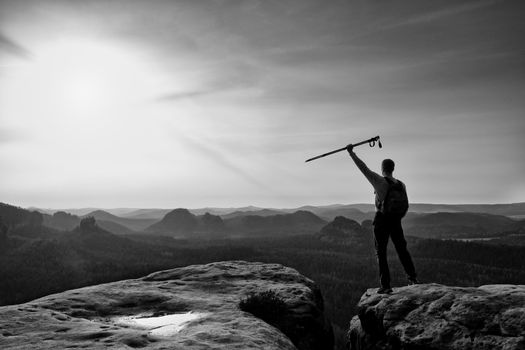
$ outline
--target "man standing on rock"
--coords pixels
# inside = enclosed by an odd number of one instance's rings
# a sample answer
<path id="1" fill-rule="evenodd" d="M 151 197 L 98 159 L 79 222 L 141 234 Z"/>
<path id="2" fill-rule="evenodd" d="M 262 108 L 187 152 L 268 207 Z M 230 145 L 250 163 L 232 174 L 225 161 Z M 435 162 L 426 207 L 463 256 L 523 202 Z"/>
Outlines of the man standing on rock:
<path id="1" fill-rule="evenodd" d="M 370 170 L 366 165 L 353 151 L 353 145 L 348 145 L 347 150 L 350 156 L 360 170 L 372 185 L 375 191 L 375 203 L 377 210 L 373 223 L 374 227 L 375 248 L 378 261 L 381 287 L 377 290 L 379 294 L 389 294 L 393 292 L 390 283 L 390 274 L 387 259 L 387 248 L 389 237 L 391 238 L 401 262 L 407 275 L 409 285 L 418 283 L 416 272 L 411 256 L 407 249 L 407 244 L 403 232 L 401 221 L 408 209 L 408 200 L 405 186 L 401 181 L 394 178 L 392 174 L 394 170 L 395 164 L 391 159 L 385 159 L 382 163 L 382 176 Z"/>

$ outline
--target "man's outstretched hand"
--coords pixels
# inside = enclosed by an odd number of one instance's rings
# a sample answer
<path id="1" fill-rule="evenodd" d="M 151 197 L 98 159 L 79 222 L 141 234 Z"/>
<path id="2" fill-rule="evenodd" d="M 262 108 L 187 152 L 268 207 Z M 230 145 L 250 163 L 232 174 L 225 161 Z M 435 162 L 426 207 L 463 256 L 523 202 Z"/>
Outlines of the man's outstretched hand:
<path id="1" fill-rule="evenodd" d="M 347 150 L 349 154 L 353 153 L 353 147 L 355 147 L 351 144 L 349 144 L 348 146 L 347 144 L 346 150 Z"/>

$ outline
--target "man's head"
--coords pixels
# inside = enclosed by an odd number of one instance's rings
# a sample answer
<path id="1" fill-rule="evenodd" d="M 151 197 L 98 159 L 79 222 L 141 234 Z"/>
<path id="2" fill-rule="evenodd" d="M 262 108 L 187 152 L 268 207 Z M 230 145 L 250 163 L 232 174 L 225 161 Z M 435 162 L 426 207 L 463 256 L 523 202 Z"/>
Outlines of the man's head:
<path id="1" fill-rule="evenodd" d="M 381 165 L 383 176 L 391 176 L 394 170 L 395 166 L 395 164 L 393 160 L 390 159 L 386 159 L 382 161 L 382 165 Z"/>

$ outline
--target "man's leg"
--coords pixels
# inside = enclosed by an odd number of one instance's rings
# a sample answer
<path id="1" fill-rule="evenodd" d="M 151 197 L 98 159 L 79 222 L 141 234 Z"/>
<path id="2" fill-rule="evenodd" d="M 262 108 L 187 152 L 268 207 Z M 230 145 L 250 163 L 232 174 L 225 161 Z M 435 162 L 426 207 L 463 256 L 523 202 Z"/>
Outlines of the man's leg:
<path id="1" fill-rule="evenodd" d="M 405 240 L 401 223 L 401 220 L 395 219 L 390 222 L 391 234 L 391 238 L 397 252 L 399 258 L 410 281 L 417 282 L 416 276 L 417 277 L 414 265 L 410 254 L 407 249 L 407 244 Z"/>
<path id="2" fill-rule="evenodd" d="M 387 259 L 387 248 L 388 240 L 389 236 L 388 231 L 383 218 L 377 213 L 374 223 L 374 233 L 376 254 L 379 268 L 380 282 L 383 289 L 390 289 L 390 276 L 388 264 Z"/>

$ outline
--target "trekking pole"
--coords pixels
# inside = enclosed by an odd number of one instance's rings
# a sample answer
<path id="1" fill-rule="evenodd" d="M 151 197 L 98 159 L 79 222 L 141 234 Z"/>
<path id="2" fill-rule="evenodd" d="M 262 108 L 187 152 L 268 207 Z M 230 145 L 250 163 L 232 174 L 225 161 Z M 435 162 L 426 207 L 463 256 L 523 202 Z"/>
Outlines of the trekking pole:
<path id="1" fill-rule="evenodd" d="M 308 159 L 304 162 L 308 162 L 314 160 L 333 154 L 346 150 L 348 146 L 352 146 L 355 147 L 368 143 L 370 147 L 374 147 L 377 141 L 379 148 L 383 148 L 380 140 L 380 136 L 376 136 L 367 140 L 359 142 L 355 144 L 350 144 L 346 146 L 324 154 Z"/>

